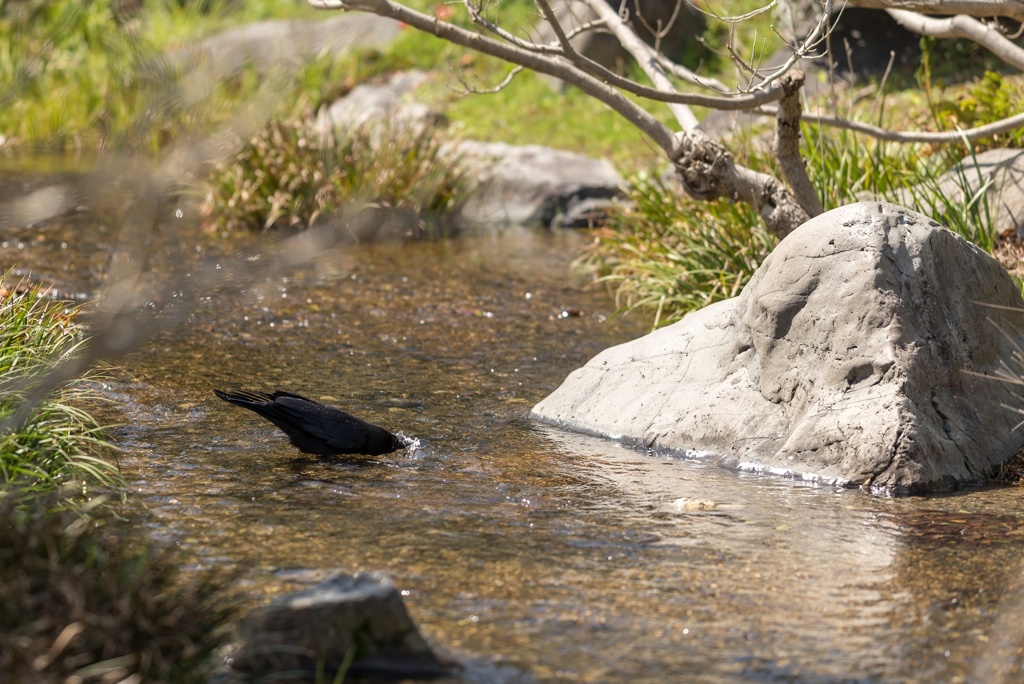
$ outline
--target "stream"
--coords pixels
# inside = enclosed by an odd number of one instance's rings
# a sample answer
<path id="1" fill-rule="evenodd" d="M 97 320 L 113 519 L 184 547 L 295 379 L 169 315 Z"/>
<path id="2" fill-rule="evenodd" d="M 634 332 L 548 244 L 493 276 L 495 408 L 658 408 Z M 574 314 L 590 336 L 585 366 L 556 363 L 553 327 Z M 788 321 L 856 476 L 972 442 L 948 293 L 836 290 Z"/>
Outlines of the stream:
<path id="1" fill-rule="evenodd" d="M 1017 488 L 978 488 L 943 496 L 889 498 L 783 478 L 728 470 L 709 462 L 651 454 L 532 422 L 525 417 L 532 406 L 599 350 L 643 334 L 647 320 L 615 315 L 608 293 L 572 275 L 568 265 L 590 238 L 586 233 L 509 228 L 435 241 L 389 241 L 331 248 L 305 267 L 242 286 L 227 282 L 211 290 L 192 314 L 117 361 L 108 386 L 124 476 L 147 511 L 151 535 L 188 551 L 192 567 L 237 567 L 254 604 L 310 585 L 337 571 L 381 570 L 394 579 L 426 637 L 465 662 L 462 682 L 1020 682 L 1024 628 L 1024 524 Z M 421 440 L 421 448 L 366 460 L 324 461 L 302 457 L 271 424 L 213 397 L 212 388 L 295 391 Z M 103 282 L 108 235 L 86 215 L 58 225 L 7 231 L 0 246 L 3 262 L 74 291 L 92 291 Z M 183 253 L 209 264 L 274 248 L 259 236 L 232 243 L 182 232 Z"/>

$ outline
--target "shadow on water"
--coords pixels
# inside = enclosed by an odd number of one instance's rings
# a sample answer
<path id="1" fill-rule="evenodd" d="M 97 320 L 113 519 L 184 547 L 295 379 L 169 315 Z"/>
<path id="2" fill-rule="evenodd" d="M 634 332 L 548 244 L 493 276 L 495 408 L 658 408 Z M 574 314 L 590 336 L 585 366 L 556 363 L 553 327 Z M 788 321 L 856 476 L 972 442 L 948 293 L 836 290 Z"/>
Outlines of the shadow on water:
<path id="1" fill-rule="evenodd" d="M 382 570 L 393 577 L 428 636 L 468 660 L 470 681 L 667 682 L 818 682 L 1015 681 L 1020 673 L 1020 605 L 1024 532 L 1017 489 L 974 490 L 947 497 L 893 499 L 719 468 L 713 463 L 641 453 L 604 440 L 564 432 L 526 420 L 528 409 L 598 350 L 642 333 L 641 321 L 608 317 L 610 302 L 567 275 L 567 264 L 586 236 L 512 229 L 436 242 L 364 244 L 326 252 L 307 268 L 237 288 L 228 282 L 210 292 L 187 322 L 157 336 L 120 362 L 109 392 L 117 401 L 125 475 L 150 512 L 152 535 L 193 550 L 199 564 L 241 566 L 255 601 L 320 580 L 336 568 Z M 285 388 L 345 408 L 367 420 L 421 439 L 422 448 L 365 461 L 300 459 L 276 428 L 213 397 L 212 387 Z M 81 261 L 62 271 L 49 254 L 35 271 L 86 290 L 96 285 Z M 3 245 L 8 262 L 22 264 L 56 238 Z M 193 250 L 209 264 L 223 257 L 208 245 Z"/>

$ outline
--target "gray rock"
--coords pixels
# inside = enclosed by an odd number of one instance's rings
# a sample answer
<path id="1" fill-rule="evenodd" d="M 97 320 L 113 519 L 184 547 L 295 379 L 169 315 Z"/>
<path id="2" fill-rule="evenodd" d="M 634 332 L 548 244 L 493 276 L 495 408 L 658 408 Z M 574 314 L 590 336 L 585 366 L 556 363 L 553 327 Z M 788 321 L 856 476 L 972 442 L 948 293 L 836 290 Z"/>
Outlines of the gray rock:
<path id="1" fill-rule="evenodd" d="M 347 13 L 317 21 L 285 20 L 270 20 L 220 32 L 198 43 L 182 48 L 167 56 L 169 62 L 180 67 L 188 67 L 201 60 L 222 75 L 236 72 L 249 63 L 263 71 L 282 65 L 295 66 L 323 54 L 338 55 L 359 47 L 372 47 L 386 45 L 396 37 L 401 29 L 399 22 L 371 14 Z"/>
<path id="2" fill-rule="evenodd" d="M 444 114 L 407 99 L 409 93 L 424 82 L 428 75 L 420 70 L 393 73 L 387 80 L 380 83 L 367 83 L 358 85 L 347 94 L 319 112 L 315 124 L 318 131 L 322 134 L 332 130 L 355 128 L 369 124 L 389 122 L 401 126 L 411 126 L 419 130 L 446 125 Z"/>
<path id="3" fill-rule="evenodd" d="M 401 598 L 391 581 L 382 574 L 370 572 L 351 575 L 338 575 L 310 589 L 286 596 L 249 616 L 243 625 L 244 643 L 232 660 L 235 670 L 262 673 L 313 673 L 321 661 L 325 672 L 332 673 L 339 669 L 350 649 L 354 649 L 354 659 L 348 671 L 350 675 L 389 679 L 431 678 L 451 673 L 452 665 L 444 662 L 433 652 L 409 617 Z"/>
<path id="4" fill-rule="evenodd" d="M 536 145 L 514 146 L 502 143 L 462 141 L 453 152 L 461 159 L 467 174 L 477 185 L 462 212 L 463 221 L 474 224 L 541 224 L 552 228 L 602 221 L 604 210 L 622 194 L 623 180 L 608 161 Z"/>
<path id="5" fill-rule="evenodd" d="M 1022 338 L 1023 314 L 999 307 L 1024 307 L 1014 282 L 992 257 L 924 216 L 894 205 L 862 202 L 811 219 L 779 244 L 739 297 L 712 305 L 641 339 L 606 350 L 569 376 L 562 386 L 535 407 L 531 415 L 540 420 L 674 452 L 706 451 L 739 468 L 791 475 L 897 493 L 940 489 L 983 480 L 1024 445 L 1024 431 L 1015 430 L 1020 403 L 1009 384 L 984 377 L 1007 367 L 1024 371 L 1013 352 Z"/>
<path id="6" fill-rule="evenodd" d="M 471 186 L 469 199 L 459 213 L 457 222 L 464 225 L 540 224 L 549 227 L 585 227 L 602 223 L 610 204 L 622 194 L 623 180 L 608 161 L 536 145 L 520 146 L 464 140 L 452 144 L 445 153 L 456 160 Z M 385 123 L 422 130 L 446 125 L 443 114 L 408 100 L 408 95 L 426 79 L 426 74 L 416 71 L 395 74 L 384 83 L 360 85 L 317 115 L 316 129 L 322 134 L 335 130 Z"/>
<path id="7" fill-rule="evenodd" d="M 904 204 L 912 204 L 915 197 L 940 197 L 953 206 L 966 204 L 984 190 L 985 201 L 998 231 L 1014 230 L 1017 236 L 1024 240 L 1024 150 L 1001 148 L 986 151 L 978 155 L 965 157 L 959 164 L 939 177 L 936 187 L 906 189 L 897 193 L 897 200 Z"/>

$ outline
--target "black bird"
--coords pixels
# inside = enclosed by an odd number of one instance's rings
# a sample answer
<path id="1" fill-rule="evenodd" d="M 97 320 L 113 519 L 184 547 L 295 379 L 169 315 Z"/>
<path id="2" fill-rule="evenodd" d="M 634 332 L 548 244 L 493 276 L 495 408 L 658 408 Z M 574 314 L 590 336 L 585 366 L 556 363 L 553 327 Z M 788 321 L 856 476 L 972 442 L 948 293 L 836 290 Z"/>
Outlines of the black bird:
<path id="1" fill-rule="evenodd" d="M 403 440 L 385 429 L 368 423 L 340 410 L 288 392 L 277 391 L 272 394 L 252 391 L 225 392 L 215 389 L 214 393 L 220 398 L 228 402 L 251 410 L 272 422 L 287 434 L 292 444 L 304 453 L 322 456 L 332 456 L 357 454 L 375 456 L 389 453 L 407 446 Z"/>

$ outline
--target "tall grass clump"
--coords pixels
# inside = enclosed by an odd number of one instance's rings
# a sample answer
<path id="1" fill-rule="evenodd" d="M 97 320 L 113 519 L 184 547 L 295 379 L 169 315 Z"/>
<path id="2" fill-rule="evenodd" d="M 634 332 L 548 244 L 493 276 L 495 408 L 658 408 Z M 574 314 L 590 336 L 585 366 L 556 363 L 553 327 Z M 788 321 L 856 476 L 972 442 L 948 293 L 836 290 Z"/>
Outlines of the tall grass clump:
<path id="1" fill-rule="evenodd" d="M 469 187 L 444 137 L 427 126 L 373 123 L 338 133 L 323 133 L 307 120 L 273 121 L 231 160 L 214 168 L 204 182 L 207 189 L 204 209 L 213 227 L 219 230 L 266 230 L 312 226 L 319 218 L 338 213 L 348 201 L 370 202 L 414 216 L 413 230 L 421 234 L 443 224 L 443 219 L 457 214 Z"/>
<path id="2" fill-rule="evenodd" d="M 0 494 L 12 487 L 35 490 L 52 490 L 75 480 L 102 486 L 119 486 L 121 479 L 116 462 L 109 457 L 114 449 L 106 440 L 104 428 L 83 408 L 98 400 L 99 395 L 89 377 L 69 381 L 39 404 L 24 425 L 0 435 Z M 77 311 L 41 297 L 38 287 L 19 287 L 0 290 L 0 421 L 11 415 L 24 397 L 24 390 L 38 375 L 76 354 L 84 339 L 72 321 Z"/>
<path id="3" fill-rule="evenodd" d="M 176 684 L 209 683 L 215 652 L 225 641 L 224 625 L 235 610 L 235 600 L 229 599 L 213 574 L 201 573 L 186 580 L 179 571 L 181 556 L 177 548 L 157 549 L 141 534 L 97 507 L 84 518 L 81 511 L 61 510 L 57 496 L 13 494 L 0 498 L 0 670 L 3 681 L 30 684 L 56 682 L 163 682 Z"/>
<path id="4" fill-rule="evenodd" d="M 803 131 L 804 149 L 808 173 L 826 210 L 868 198 L 878 198 L 910 208 L 934 219 L 954 232 L 991 253 L 998 243 L 999 230 L 989 193 L 991 182 L 983 177 L 972 162 L 975 158 L 973 151 L 968 154 L 965 164 L 961 165 L 957 150 L 964 151 L 962 147 L 952 145 L 938 152 L 921 146 L 864 140 L 850 131 L 805 127 Z M 951 168 L 953 172 L 943 177 Z"/>
<path id="5" fill-rule="evenodd" d="M 654 327 L 674 322 L 690 311 L 739 294 L 753 273 L 777 242 L 764 228 L 755 210 L 748 205 L 722 201 L 698 202 L 671 191 L 656 177 L 637 176 L 628 191 L 628 203 L 612 212 L 605 227 L 597 231 L 593 242 L 577 265 L 611 287 L 618 307 L 629 310 L 642 308 L 654 311 Z"/>

